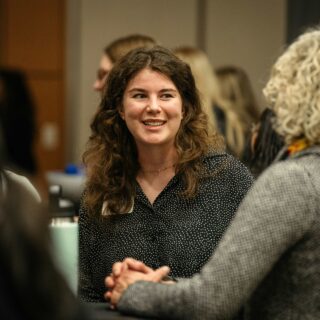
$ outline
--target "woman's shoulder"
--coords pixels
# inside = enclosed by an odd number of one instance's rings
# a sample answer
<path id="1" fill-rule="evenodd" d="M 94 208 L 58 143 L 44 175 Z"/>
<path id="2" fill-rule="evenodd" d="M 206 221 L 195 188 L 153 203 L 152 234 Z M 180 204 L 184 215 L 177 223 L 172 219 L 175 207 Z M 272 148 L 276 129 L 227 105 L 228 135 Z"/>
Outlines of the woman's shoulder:
<path id="1" fill-rule="evenodd" d="M 203 162 L 206 168 L 211 169 L 215 168 L 218 166 L 222 166 L 226 169 L 230 170 L 231 171 L 239 171 L 250 176 L 252 176 L 248 168 L 238 159 L 232 155 L 224 151 L 216 151 L 212 150 L 214 151 L 209 151 L 203 158 Z"/>
<path id="2" fill-rule="evenodd" d="M 4 171 L 8 178 L 12 180 L 15 183 L 21 186 L 32 198 L 38 202 L 41 202 L 41 198 L 37 190 L 36 189 L 27 177 L 20 175 L 10 170 L 4 170 Z M 6 187 L 5 182 L 3 182 L 3 187 L 5 191 Z"/>
<path id="3" fill-rule="evenodd" d="M 231 160 L 232 156 L 225 151 L 223 151 L 211 149 L 202 157 L 204 165 L 208 165 L 220 163 L 227 160 L 229 157 Z"/>
<path id="4" fill-rule="evenodd" d="M 295 194 L 303 192 L 307 192 L 310 194 L 316 193 L 318 198 L 320 195 L 320 154 L 316 158 L 313 153 L 307 153 L 309 154 L 300 155 L 284 160 L 279 161 L 274 163 L 263 172 L 259 177 L 257 181 L 258 185 L 264 186 L 275 191 L 279 194 Z"/>
<path id="5" fill-rule="evenodd" d="M 290 158 L 283 160 L 278 161 L 274 163 L 268 168 L 265 170 L 268 175 L 277 175 L 277 176 L 281 175 L 289 179 L 287 180 L 294 179 L 298 176 L 303 175 L 309 176 L 310 178 L 314 176 L 315 173 L 319 172 L 320 168 L 320 147 L 314 147 L 305 150 L 296 154 Z M 320 178 L 318 174 L 316 176 Z"/>
<path id="6" fill-rule="evenodd" d="M 274 163 L 262 173 L 254 184 L 247 198 L 246 205 L 255 208 L 254 213 L 255 215 L 259 209 L 256 208 L 270 208 L 270 216 L 273 211 L 275 216 L 280 212 L 291 219 L 299 220 L 309 226 L 318 214 L 320 206 L 320 175 L 317 173 L 320 172 L 320 157 L 318 162 L 310 157 L 301 157 L 297 158 L 292 158 Z"/>
<path id="7" fill-rule="evenodd" d="M 253 184 L 254 178 L 249 170 L 241 161 L 237 159 L 233 156 L 225 152 L 216 152 L 212 151 L 205 156 L 203 161 L 207 175 L 207 177 L 216 180 L 214 181 L 220 180 L 220 183 L 227 183 L 231 185 L 237 185 L 239 189 L 243 188 L 247 190 Z"/>

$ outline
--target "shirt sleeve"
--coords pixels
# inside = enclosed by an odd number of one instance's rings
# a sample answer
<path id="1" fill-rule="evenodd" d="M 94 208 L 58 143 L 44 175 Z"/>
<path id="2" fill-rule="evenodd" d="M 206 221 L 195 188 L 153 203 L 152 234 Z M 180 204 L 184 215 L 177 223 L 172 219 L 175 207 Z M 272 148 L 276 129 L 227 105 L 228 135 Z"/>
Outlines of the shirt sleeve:
<path id="1" fill-rule="evenodd" d="M 130 286 L 119 301 L 118 308 L 122 312 L 146 316 L 157 316 L 166 318 L 187 319 L 223 319 L 234 316 L 240 308 L 271 269 L 282 254 L 292 245 L 299 240 L 310 227 L 314 219 L 316 211 L 313 205 L 316 195 L 308 173 L 304 168 L 293 162 L 289 164 L 279 163 L 266 170 L 255 183 L 245 198 L 214 254 L 199 274 L 190 279 L 183 280 L 174 285 L 167 285 L 155 283 L 139 282 Z"/>
<path id="2" fill-rule="evenodd" d="M 80 299 L 86 302 L 95 302 L 101 300 L 101 298 L 98 294 L 93 285 L 92 280 L 93 276 L 91 270 L 91 266 L 92 262 L 90 258 L 91 242 L 91 238 L 94 234 L 91 229 L 92 229 L 92 223 L 90 218 L 84 206 L 82 197 L 79 214 L 79 268 L 78 291 L 78 295 Z"/>

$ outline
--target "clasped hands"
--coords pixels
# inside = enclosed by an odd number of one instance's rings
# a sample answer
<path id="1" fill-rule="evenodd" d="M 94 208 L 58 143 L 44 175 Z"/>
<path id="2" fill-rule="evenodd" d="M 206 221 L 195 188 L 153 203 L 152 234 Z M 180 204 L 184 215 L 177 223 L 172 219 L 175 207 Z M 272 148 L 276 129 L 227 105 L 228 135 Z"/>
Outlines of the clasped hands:
<path id="1" fill-rule="evenodd" d="M 143 262 L 130 258 L 126 258 L 121 262 L 117 262 L 113 265 L 111 274 L 105 278 L 105 284 L 108 289 L 104 295 L 104 298 L 109 301 L 110 301 L 113 308 L 115 308 L 122 295 L 128 287 L 130 285 L 138 281 L 143 280 L 143 281 L 160 282 L 169 274 L 170 270 L 168 266 L 161 267 L 155 270 L 147 266 Z"/>

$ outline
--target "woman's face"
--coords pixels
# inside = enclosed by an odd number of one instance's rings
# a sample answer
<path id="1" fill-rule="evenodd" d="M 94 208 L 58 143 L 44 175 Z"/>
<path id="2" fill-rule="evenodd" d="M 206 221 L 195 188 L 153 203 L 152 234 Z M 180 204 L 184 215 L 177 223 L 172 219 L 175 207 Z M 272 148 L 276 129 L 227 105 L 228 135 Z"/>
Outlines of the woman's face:
<path id="1" fill-rule="evenodd" d="M 174 83 L 165 75 L 147 68 L 141 70 L 138 74 L 129 81 L 123 96 L 123 107 L 120 114 L 134 138 L 136 142 L 138 149 L 141 147 L 159 145 L 174 146 L 174 141 L 180 126 L 183 115 L 182 98 Z"/>

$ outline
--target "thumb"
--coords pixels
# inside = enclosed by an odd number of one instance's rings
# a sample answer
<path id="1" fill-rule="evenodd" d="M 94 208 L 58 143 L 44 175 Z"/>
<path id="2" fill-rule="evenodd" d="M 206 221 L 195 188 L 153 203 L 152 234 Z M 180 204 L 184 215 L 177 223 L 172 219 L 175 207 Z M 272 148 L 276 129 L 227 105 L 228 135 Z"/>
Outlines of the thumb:
<path id="1" fill-rule="evenodd" d="M 164 267 L 161 267 L 157 269 L 153 272 L 153 281 L 158 282 L 160 282 L 163 278 L 169 274 L 170 270 L 171 269 L 167 266 L 162 266 Z"/>

